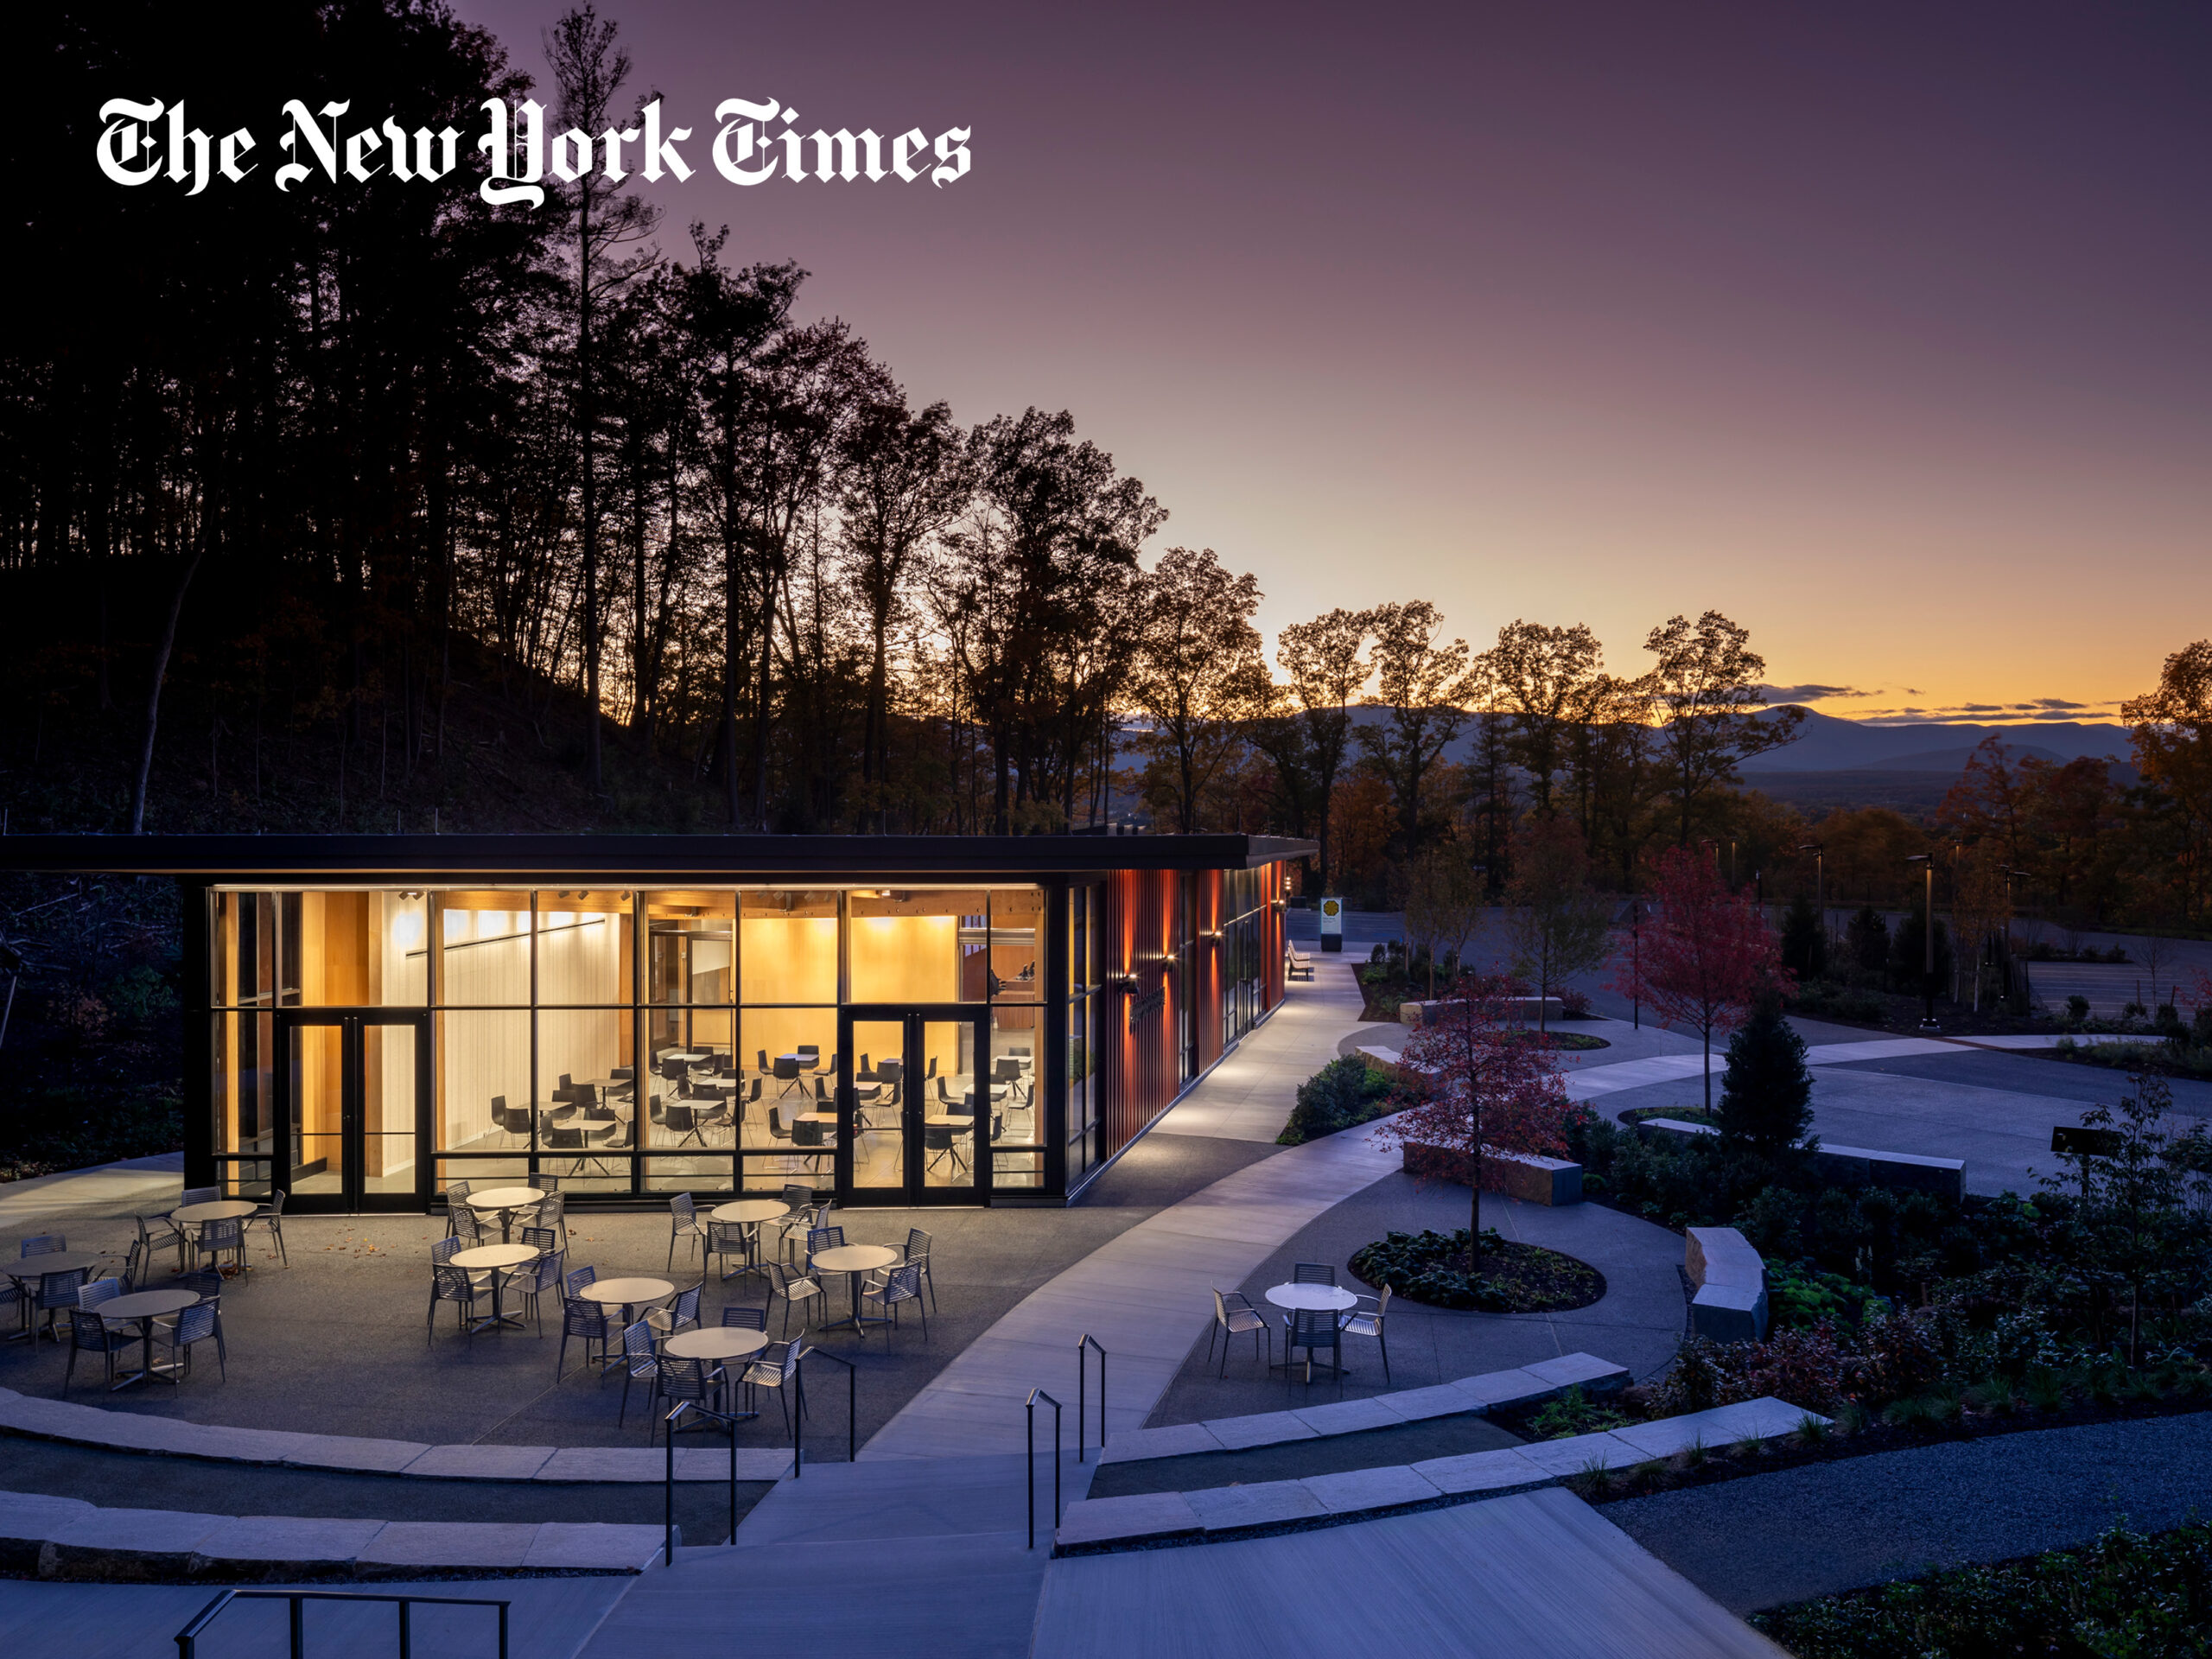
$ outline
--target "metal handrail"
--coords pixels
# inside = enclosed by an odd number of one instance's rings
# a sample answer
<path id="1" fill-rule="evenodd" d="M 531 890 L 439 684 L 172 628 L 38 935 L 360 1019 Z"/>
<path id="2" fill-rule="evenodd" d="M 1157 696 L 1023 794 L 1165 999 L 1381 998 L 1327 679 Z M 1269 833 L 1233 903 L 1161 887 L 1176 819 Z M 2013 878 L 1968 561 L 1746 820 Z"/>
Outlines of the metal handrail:
<path id="1" fill-rule="evenodd" d="M 304 1659 L 303 1604 L 309 1600 L 393 1603 L 398 1606 L 399 1659 L 411 1659 L 411 1607 L 416 1605 L 491 1606 L 498 1610 L 498 1659 L 509 1659 L 509 1600 L 504 1599 L 311 1591 L 261 1591 L 246 1589 L 225 1591 L 207 1605 L 175 1637 L 181 1659 L 196 1659 L 198 1638 L 231 1603 L 238 1599 L 284 1600 L 289 1605 L 289 1653 L 292 1659 Z"/>
<path id="2" fill-rule="evenodd" d="M 1053 1407 L 1054 1414 L 1053 1471 L 1053 1522 L 1056 1529 L 1060 1510 L 1061 1454 L 1061 1402 L 1043 1389 L 1033 1388 L 1026 1402 L 1027 1436 L 1027 1505 L 1028 1548 L 1033 1549 L 1035 1541 L 1034 1513 L 1035 1486 L 1034 1468 L 1034 1407 L 1040 1398 Z"/>
<path id="3" fill-rule="evenodd" d="M 836 1354 L 815 1348 L 804 1348 L 800 1353 L 797 1368 L 803 1370 L 805 1360 L 819 1357 L 843 1366 L 849 1373 L 849 1462 L 856 1461 L 856 1367 L 850 1362 Z M 802 1412 L 796 1402 L 791 1413 L 792 1437 L 792 1479 L 799 1478 L 803 1465 L 803 1449 L 801 1442 Z M 800 1401 L 804 1400 L 804 1375 L 800 1378 Z"/>
<path id="4" fill-rule="evenodd" d="M 1078 1394 L 1077 1429 L 1078 1463 L 1084 1461 L 1085 1384 L 1086 1381 L 1085 1348 L 1094 1350 L 1097 1352 L 1100 1380 L 1100 1404 L 1098 1416 L 1102 1459 L 1106 1436 L 1106 1371 L 1107 1351 L 1092 1337 L 1085 1333 L 1079 1338 L 1077 1347 Z"/>
<path id="5" fill-rule="evenodd" d="M 679 1401 L 664 1418 L 667 1442 L 664 1484 L 664 1565 L 673 1567 L 677 1531 L 672 1516 L 675 1484 L 675 1436 L 683 1414 L 689 1410 L 702 1418 L 721 1424 L 729 1433 L 728 1498 L 730 1540 L 734 1542 L 737 1522 L 737 1444 L 735 1428 L 738 1421 L 749 1419 L 754 1414 L 719 1411 L 694 1401 Z"/>

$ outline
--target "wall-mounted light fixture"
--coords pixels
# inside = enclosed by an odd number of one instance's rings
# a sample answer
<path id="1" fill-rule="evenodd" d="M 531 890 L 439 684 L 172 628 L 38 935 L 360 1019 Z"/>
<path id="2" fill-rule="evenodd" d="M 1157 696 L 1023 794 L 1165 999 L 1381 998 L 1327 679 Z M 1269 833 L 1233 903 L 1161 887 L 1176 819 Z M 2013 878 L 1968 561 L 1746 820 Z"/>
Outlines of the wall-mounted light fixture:
<path id="1" fill-rule="evenodd" d="M 1125 972 L 1112 976 L 1109 981 L 1109 988 L 1120 995 L 1135 995 L 1138 988 L 1138 979 L 1133 972 Z"/>

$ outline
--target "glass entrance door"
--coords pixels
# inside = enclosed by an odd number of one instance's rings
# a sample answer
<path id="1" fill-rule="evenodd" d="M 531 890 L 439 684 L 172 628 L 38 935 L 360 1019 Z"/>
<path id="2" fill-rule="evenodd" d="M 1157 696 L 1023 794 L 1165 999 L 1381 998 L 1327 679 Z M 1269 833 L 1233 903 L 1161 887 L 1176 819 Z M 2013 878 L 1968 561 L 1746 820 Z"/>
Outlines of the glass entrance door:
<path id="1" fill-rule="evenodd" d="M 288 1192 L 287 1207 L 304 1213 L 418 1211 L 428 1204 L 429 1169 L 421 1150 L 427 1143 L 430 1072 L 428 1014 L 410 1010 L 316 1008 L 277 1012 L 273 1118 L 278 1150 L 276 1185 Z"/>
<path id="2" fill-rule="evenodd" d="M 979 1204 L 988 1202 L 991 1175 L 987 1143 L 978 1125 L 988 1124 L 991 1084 L 987 1013 L 971 1005 L 946 1007 L 848 1007 L 840 1014 L 836 1185 L 841 1205 Z"/>

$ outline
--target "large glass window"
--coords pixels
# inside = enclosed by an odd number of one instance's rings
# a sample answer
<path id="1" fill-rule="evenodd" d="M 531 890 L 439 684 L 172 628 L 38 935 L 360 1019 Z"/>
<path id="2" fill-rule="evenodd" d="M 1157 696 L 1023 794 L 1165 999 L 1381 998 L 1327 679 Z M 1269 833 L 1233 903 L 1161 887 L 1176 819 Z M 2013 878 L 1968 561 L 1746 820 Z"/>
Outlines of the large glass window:
<path id="1" fill-rule="evenodd" d="M 437 896 L 438 972 L 435 999 L 442 1006 L 527 1006 L 531 1000 L 531 895 L 526 890 L 449 891 Z"/>
<path id="2" fill-rule="evenodd" d="M 839 995 L 839 955 L 838 893 L 831 892 L 784 889 L 746 891 L 741 896 L 739 949 L 741 1000 L 746 1004 L 836 1004 Z"/>
<path id="3" fill-rule="evenodd" d="M 989 988 L 993 1001 L 1036 1001 L 1043 995 L 1043 963 L 1040 949 L 1043 934 L 1045 893 L 1039 888 L 995 889 L 990 893 Z"/>
<path id="4" fill-rule="evenodd" d="M 1085 988 L 1096 983 L 1096 890 L 956 887 L 646 890 L 480 885 L 465 888 L 226 891 L 210 894 L 213 1146 L 229 1187 L 268 1181 L 276 1165 L 296 1167 L 303 1194 L 361 1176 L 364 1190 L 401 1192 L 461 1176 L 554 1175 L 576 1191 L 774 1189 L 792 1177 L 826 1187 L 834 1149 L 839 1006 L 989 1006 L 987 1042 L 973 1020 L 930 1020 L 918 1057 L 856 1040 L 854 1069 L 877 1109 L 855 1132 L 860 1185 L 893 1185 L 904 1160 L 903 1129 L 886 1103 L 913 1103 L 922 1128 L 941 1131 L 928 1179 L 945 1187 L 974 1185 L 983 1155 L 996 1186 L 1042 1186 L 1049 1147 L 1070 1138 L 1079 1173 L 1084 1130 L 1095 1116 Z M 430 1143 L 415 1146 L 412 1030 L 378 1027 L 359 1134 L 339 1122 L 336 1027 L 301 1027 L 293 1058 L 276 1054 L 273 1015 L 285 1007 L 429 1007 Z M 1070 1116 L 1047 1122 L 1056 1007 L 1044 1003 L 1048 949 L 1065 953 Z M 276 1095 L 295 1058 L 293 1147 L 275 1144 Z"/>
<path id="5" fill-rule="evenodd" d="M 632 904 L 628 892 L 602 889 L 541 892 L 536 895 L 537 945 L 537 1001 L 541 1004 L 628 1004 L 632 999 Z"/>
<path id="6" fill-rule="evenodd" d="M 861 1003 L 939 1003 L 982 999 L 985 988 L 980 962 L 988 909 L 988 896 L 981 891 L 949 889 L 862 890 L 850 895 L 849 1001 Z M 971 976 L 965 970 L 969 957 L 978 958 L 978 969 Z"/>
<path id="7" fill-rule="evenodd" d="M 443 1011 L 434 1016 L 438 1058 L 435 1076 L 433 1116 L 438 1151 L 499 1152 L 529 1145 L 533 1116 L 542 1099 L 533 1088 L 531 1037 L 531 1016 L 527 1009 Z"/>

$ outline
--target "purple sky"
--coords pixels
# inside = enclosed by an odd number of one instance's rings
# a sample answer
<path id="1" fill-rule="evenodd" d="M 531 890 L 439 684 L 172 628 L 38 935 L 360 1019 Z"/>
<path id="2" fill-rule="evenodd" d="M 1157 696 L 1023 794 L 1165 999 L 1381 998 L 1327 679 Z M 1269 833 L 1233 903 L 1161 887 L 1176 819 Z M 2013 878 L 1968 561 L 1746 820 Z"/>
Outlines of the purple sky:
<path id="1" fill-rule="evenodd" d="M 663 194 L 672 245 L 690 218 L 729 224 L 737 257 L 794 258 L 813 272 L 801 309 L 853 322 L 921 402 L 944 397 L 964 423 L 1028 404 L 1064 408 L 1173 513 L 1159 544 L 1207 545 L 1261 577 L 1267 631 L 1335 605 L 1427 595 L 1478 646 L 1513 618 L 1592 624 L 1619 669 L 1640 669 L 1643 632 L 1672 612 L 1720 607 L 1751 628 L 1777 683 L 1859 690 L 1818 704 L 1844 715 L 2059 699 L 2094 714 L 2152 683 L 2164 656 L 2212 626 L 2212 11 L 2191 5 L 1548 3 L 1531 6 L 749 6 L 608 0 L 638 69 L 690 125 L 697 176 Z M 773 96 L 827 129 L 972 126 L 974 173 L 954 185 L 726 183 L 706 163 L 715 102 Z M 541 81 L 548 5 L 456 0 Z"/>

